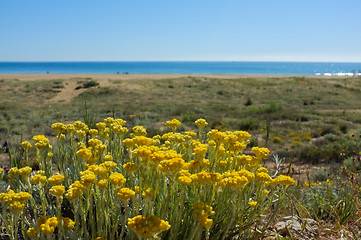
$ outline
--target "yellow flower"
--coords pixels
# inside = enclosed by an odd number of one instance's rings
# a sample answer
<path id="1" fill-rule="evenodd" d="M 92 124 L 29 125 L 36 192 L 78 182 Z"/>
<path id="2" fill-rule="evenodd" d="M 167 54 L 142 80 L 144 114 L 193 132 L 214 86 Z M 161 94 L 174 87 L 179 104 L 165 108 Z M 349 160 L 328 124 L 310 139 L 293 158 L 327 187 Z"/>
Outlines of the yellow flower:
<path id="1" fill-rule="evenodd" d="M 89 170 L 85 170 L 85 171 L 80 172 L 81 179 L 81 183 L 85 186 L 88 187 L 96 181 L 96 177 L 94 173 L 95 172 L 93 172 Z"/>
<path id="2" fill-rule="evenodd" d="M 175 119 L 168 121 L 165 123 L 165 126 L 169 127 L 174 130 L 180 126 L 181 124 L 181 122 L 179 120 Z"/>
<path id="3" fill-rule="evenodd" d="M 205 128 L 208 124 L 205 119 L 199 119 L 195 121 L 196 126 L 201 129 Z"/>
<path id="4" fill-rule="evenodd" d="M 64 227 L 68 230 L 70 230 L 74 228 L 75 224 L 75 222 L 69 218 L 67 217 L 63 217 L 62 220 L 63 218 Z"/>
<path id="5" fill-rule="evenodd" d="M 171 173 L 169 174 L 174 175 L 178 172 L 184 167 L 185 163 L 185 162 L 183 159 L 179 158 L 175 158 L 168 160 L 164 160 L 159 163 L 158 168 L 161 171 L 165 173 Z"/>
<path id="6" fill-rule="evenodd" d="M 76 156 L 77 156 L 82 159 L 86 161 L 88 161 L 92 156 L 92 149 L 90 146 L 89 148 L 85 148 L 81 149 L 76 152 Z"/>
<path id="7" fill-rule="evenodd" d="M 116 196 L 124 201 L 128 200 L 129 199 L 134 197 L 135 196 L 135 192 L 132 190 L 128 188 L 122 188 L 118 190 Z"/>
<path id="8" fill-rule="evenodd" d="M 18 171 L 19 175 L 21 175 L 22 177 L 26 177 L 31 173 L 32 169 L 32 168 L 27 166 L 25 167 L 24 167 L 18 170 L 20 171 Z"/>
<path id="9" fill-rule="evenodd" d="M 283 185 L 297 185 L 295 181 L 289 176 L 281 175 L 278 176 L 278 177 L 272 180 L 272 184 L 278 185 L 276 184 Z"/>
<path id="10" fill-rule="evenodd" d="M 65 190 L 65 186 L 59 185 L 55 185 L 57 186 L 53 186 L 49 191 L 49 193 L 57 197 L 61 197 L 64 194 Z"/>
<path id="11" fill-rule="evenodd" d="M 58 175 L 52 175 L 48 180 L 48 182 L 52 185 L 60 185 L 64 180 L 64 176 L 60 174 L 56 174 Z"/>
<path id="12" fill-rule="evenodd" d="M 58 220 L 57 217 L 50 217 L 52 218 L 46 217 L 46 219 L 45 223 L 40 224 L 39 227 L 42 232 L 46 235 L 52 235 L 55 229 L 58 224 Z"/>
<path id="13" fill-rule="evenodd" d="M 256 172 L 255 176 L 255 180 L 256 179 L 260 181 L 264 181 L 265 182 L 270 181 L 273 179 L 267 174 L 269 173 L 263 172 Z"/>
<path id="14" fill-rule="evenodd" d="M 142 193 L 142 197 L 148 200 L 152 198 L 154 195 L 155 194 L 155 190 L 152 188 L 145 188 Z"/>
<path id="15" fill-rule="evenodd" d="M 268 155 L 271 152 L 266 148 L 253 147 L 252 150 L 252 151 L 256 156 L 259 159 L 266 159 Z"/>
<path id="16" fill-rule="evenodd" d="M 197 202 L 193 204 L 195 218 L 201 220 L 201 223 L 204 227 L 209 228 L 209 223 L 212 224 L 212 222 L 206 221 L 208 217 L 208 216 L 216 214 L 215 213 L 212 207 L 202 202 Z"/>
<path id="17" fill-rule="evenodd" d="M 28 149 L 32 147 L 32 145 L 27 141 L 25 141 L 21 143 L 21 145 L 24 149 Z"/>
<path id="18" fill-rule="evenodd" d="M 116 186 L 119 187 L 121 187 L 126 181 L 125 177 L 120 173 L 112 173 L 109 177 L 110 182 Z"/>
<path id="19" fill-rule="evenodd" d="M 37 174 L 33 176 L 30 179 L 30 183 L 35 185 L 36 184 L 43 184 L 45 183 L 47 179 L 46 176 L 40 175 L 41 174 Z"/>
<path id="20" fill-rule="evenodd" d="M 112 155 L 107 155 L 104 157 L 104 161 L 113 161 L 113 159 Z"/>
<path id="21" fill-rule="evenodd" d="M 40 231 L 36 228 L 29 228 L 26 233 L 27 233 L 27 235 L 31 238 L 36 238 L 38 236 L 39 232 Z"/>
<path id="22" fill-rule="evenodd" d="M 68 190 L 65 196 L 68 199 L 75 199 L 79 197 L 82 193 L 85 188 L 86 190 L 86 186 L 85 186 L 81 183 L 79 181 L 75 181 L 72 185 L 70 185 Z"/>
<path id="23" fill-rule="evenodd" d="M 67 128 L 67 126 L 65 124 L 61 123 L 55 123 L 51 125 L 51 128 L 59 134 L 66 130 Z"/>
<path id="24" fill-rule="evenodd" d="M 197 159 L 203 159 L 203 158 L 205 155 L 208 149 L 208 145 L 206 144 L 198 144 L 193 150 L 195 155 L 199 158 Z"/>
<path id="25" fill-rule="evenodd" d="M 328 179 L 326 180 L 330 187 L 331 186 L 334 184 L 329 180 L 331 179 Z"/>
<path id="26" fill-rule="evenodd" d="M 17 213 L 21 211 L 25 206 L 25 204 L 17 201 L 12 201 L 14 202 L 10 203 L 10 207 L 9 205 L 10 211 L 14 212 L 18 212 Z"/>
<path id="27" fill-rule="evenodd" d="M 0 174 L 3 173 L 4 169 L 0 167 Z"/>
<path id="28" fill-rule="evenodd" d="M 178 180 L 183 186 L 187 186 L 191 184 L 192 183 L 192 179 L 190 177 L 186 176 L 181 176 L 177 178 L 179 179 Z"/>
<path id="29" fill-rule="evenodd" d="M 139 169 L 139 168 L 136 164 L 132 162 L 128 162 L 127 164 L 126 162 L 123 166 L 123 169 L 129 173 L 133 172 Z"/>
<path id="30" fill-rule="evenodd" d="M 266 189 L 262 192 L 266 195 L 269 195 L 270 192 Z"/>
<path id="31" fill-rule="evenodd" d="M 96 129 L 91 129 L 90 128 L 89 133 L 94 139 L 98 134 L 98 130 Z"/>
<path id="32" fill-rule="evenodd" d="M 102 189 L 103 189 L 107 186 L 108 180 L 106 179 L 102 179 L 98 181 L 97 182 L 96 184 Z"/>
<path id="33" fill-rule="evenodd" d="M 171 227 L 168 222 L 161 219 L 153 215 L 146 217 L 144 217 L 140 215 L 139 215 L 132 218 L 128 219 L 128 226 L 137 234 L 138 238 L 156 238 L 158 234 L 169 229 Z"/>
<path id="34" fill-rule="evenodd" d="M 131 137 L 136 136 L 146 136 L 147 134 L 147 133 L 146 129 L 142 126 L 135 126 L 134 128 L 133 126 L 132 132 L 133 130 L 133 135 L 132 133 Z"/>
<path id="35" fill-rule="evenodd" d="M 257 204 L 257 202 L 255 201 L 251 201 L 247 203 L 253 208 L 255 208 Z"/>
<path id="36" fill-rule="evenodd" d="M 8 172 L 9 177 L 13 177 L 19 175 L 19 169 L 16 167 L 12 167 L 14 168 L 11 168 Z"/>
<path id="37" fill-rule="evenodd" d="M 222 177 L 221 174 L 217 173 L 213 173 L 205 171 L 201 171 L 201 172 L 194 174 L 193 173 L 190 177 L 196 185 L 202 184 L 205 185 L 210 185 L 216 183 L 220 181 Z"/>
<path id="38" fill-rule="evenodd" d="M 43 135 L 37 135 L 32 138 L 35 143 L 35 146 L 39 149 L 43 149 L 48 147 L 49 140 Z"/>
<path id="39" fill-rule="evenodd" d="M 117 166 L 117 163 L 110 161 L 105 161 L 105 162 L 99 165 L 100 166 L 105 168 L 106 169 L 110 172 L 114 170 Z"/>

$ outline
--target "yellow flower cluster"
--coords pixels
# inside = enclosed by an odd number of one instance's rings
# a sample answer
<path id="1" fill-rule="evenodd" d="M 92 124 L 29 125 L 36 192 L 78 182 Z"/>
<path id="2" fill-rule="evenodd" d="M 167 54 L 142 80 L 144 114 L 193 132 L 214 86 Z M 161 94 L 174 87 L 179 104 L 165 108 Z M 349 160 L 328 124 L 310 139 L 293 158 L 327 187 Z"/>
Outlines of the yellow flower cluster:
<path id="1" fill-rule="evenodd" d="M 86 186 L 84 186 L 81 182 L 77 181 L 76 181 L 71 185 L 70 185 L 68 190 L 65 196 L 68 199 L 75 199 L 81 196 L 82 193 L 85 188 L 86 190 Z"/>
<path id="2" fill-rule="evenodd" d="M 139 215 L 132 218 L 128 219 L 128 226 L 135 231 L 139 239 L 140 238 L 156 238 L 158 234 L 169 229 L 171 227 L 168 222 L 161 219 L 153 215 L 145 217 Z"/>
<path id="3" fill-rule="evenodd" d="M 181 122 L 180 121 L 176 119 L 173 119 L 169 121 L 166 121 L 165 126 L 170 127 L 174 132 L 181 124 Z"/>
<path id="4" fill-rule="evenodd" d="M 205 128 L 208 124 L 205 119 L 199 119 L 195 121 L 196 126 L 201 129 Z"/>
<path id="5" fill-rule="evenodd" d="M 25 141 L 21 143 L 22 148 L 27 149 L 32 148 L 32 145 L 27 141 Z"/>
<path id="6" fill-rule="evenodd" d="M 254 174 L 244 169 L 237 171 L 231 170 L 226 172 L 222 175 L 222 179 L 220 182 L 220 186 L 225 187 L 231 188 L 233 190 L 238 190 L 245 186 L 248 182 L 252 181 L 255 177 Z"/>
<path id="7" fill-rule="evenodd" d="M 12 178 L 17 176 L 21 176 L 21 177 L 25 178 L 31 173 L 32 169 L 32 168 L 27 166 L 19 169 L 16 167 L 11 168 L 8 173 L 9 177 Z"/>
<path id="8" fill-rule="evenodd" d="M 33 175 L 30 179 L 30 183 L 36 185 L 34 184 L 40 185 L 45 183 L 47 179 L 45 175 L 44 177 L 45 172 L 40 170 L 38 170 L 36 175 Z"/>
<path id="9" fill-rule="evenodd" d="M 272 184 L 275 185 L 297 185 L 297 184 L 290 176 L 280 175 L 279 176 L 272 180 Z"/>
<path id="10" fill-rule="evenodd" d="M 214 173 L 205 171 L 201 171 L 201 172 L 193 174 L 190 177 L 195 184 L 198 185 L 209 185 L 214 184 L 218 182 L 222 179 L 222 175 L 218 173 Z"/>
<path id="11" fill-rule="evenodd" d="M 266 148 L 253 147 L 252 150 L 252 151 L 256 156 L 259 159 L 266 159 L 268 155 L 271 152 Z"/>
<path id="12" fill-rule="evenodd" d="M 55 185 L 57 186 L 53 186 L 49 191 L 49 193 L 59 198 L 61 198 L 61 197 L 65 192 L 65 186 L 59 185 Z"/>
<path id="13" fill-rule="evenodd" d="M 59 222 L 57 217 L 55 217 L 43 216 L 37 220 L 37 224 L 39 228 L 45 235 L 49 235 L 53 234 L 53 233 Z"/>
<path id="14" fill-rule="evenodd" d="M 132 190 L 128 188 L 122 188 L 117 191 L 117 195 L 116 196 L 122 200 L 125 201 L 129 200 L 129 199 L 134 197 L 135 196 L 135 192 Z"/>
<path id="15" fill-rule="evenodd" d="M 196 219 L 200 220 L 201 225 L 207 229 L 210 229 L 213 223 L 213 219 L 207 218 L 211 215 L 214 215 L 215 213 L 212 207 L 202 202 L 197 202 L 193 204 L 194 211 L 194 215 Z"/>
<path id="16" fill-rule="evenodd" d="M 67 126 L 65 124 L 61 123 L 55 123 L 51 125 L 51 127 L 55 132 L 56 130 L 57 134 L 61 134 L 63 132 L 67 130 Z"/>
<path id="17" fill-rule="evenodd" d="M 64 176 L 60 174 L 56 174 L 58 175 L 53 175 L 48 179 L 48 183 L 52 185 L 60 185 L 64 180 Z"/>
<path id="18" fill-rule="evenodd" d="M 11 211 L 16 213 L 20 213 L 22 211 L 25 206 L 25 202 L 30 199 L 31 195 L 30 194 L 26 192 L 22 192 L 16 193 L 12 190 L 10 190 L 6 193 L 1 193 L 0 196 L 0 202 L 1 202 L 6 205 L 8 205 Z"/>
<path id="19" fill-rule="evenodd" d="M 172 158 L 174 159 L 165 160 L 161 161 L 158 166 L 158 168 L 161 172 L 166 173 L 168 173 L 173 176 L 179 172 L 184 167 L 185 163 L 185 161 L 181 158 Z"/>
<path id="20" fill-rule="evenodd" d="M 120 187 L 126 182 L 126 178 L 120 173 L 112 173 L 109 177 L 109 181 L 114 185 L 118 187 Z"/>
<path id="21" fill-rule="evenodd" d="M 35 143 L 36 148 L 40 149 L 44 149 L 48 147 L 49 147 L 49 140 L 43 135 L 37 135 L 32 138 Z"/>

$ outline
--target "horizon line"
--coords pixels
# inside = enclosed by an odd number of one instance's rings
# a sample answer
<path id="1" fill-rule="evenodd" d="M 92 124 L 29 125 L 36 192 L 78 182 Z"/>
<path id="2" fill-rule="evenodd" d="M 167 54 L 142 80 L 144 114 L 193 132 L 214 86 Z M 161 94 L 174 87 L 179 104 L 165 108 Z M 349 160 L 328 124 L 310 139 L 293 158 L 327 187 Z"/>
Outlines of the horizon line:
<path id="1" fill-rule="evenodd" d="M 341 61 L 343 60 L 335 61 L 326 61 L 312 60 L 308 61 L 302 60 L 9 60 L 5 61 L 0 59 L 0 63 L 63 63 L 61 62 L 67 63 L 94 62 L 114 63 L 117 62 L 254 62 L 287 63 L 360 63 L 361 65 L 361 60 L 359 61 Z"/>

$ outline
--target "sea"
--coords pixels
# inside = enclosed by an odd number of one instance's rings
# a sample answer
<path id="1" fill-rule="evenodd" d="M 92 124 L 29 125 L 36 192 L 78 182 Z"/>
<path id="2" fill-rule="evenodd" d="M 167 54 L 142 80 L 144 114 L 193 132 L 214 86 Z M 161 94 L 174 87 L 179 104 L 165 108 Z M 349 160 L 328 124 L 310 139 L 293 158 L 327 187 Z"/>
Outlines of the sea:
<path id="1" fill-rule="evenodd" d="M 0 73 L 7 74 L 44 74 L 48 73 L 52 74 L 227 74 L 282 75 L 312 75 L 335 76 L 361 76 L 361 63 L 303 62 L 256 62 L 234 61 L 140 61 L 98 62 L 92 62 L 0 62 Z"/>

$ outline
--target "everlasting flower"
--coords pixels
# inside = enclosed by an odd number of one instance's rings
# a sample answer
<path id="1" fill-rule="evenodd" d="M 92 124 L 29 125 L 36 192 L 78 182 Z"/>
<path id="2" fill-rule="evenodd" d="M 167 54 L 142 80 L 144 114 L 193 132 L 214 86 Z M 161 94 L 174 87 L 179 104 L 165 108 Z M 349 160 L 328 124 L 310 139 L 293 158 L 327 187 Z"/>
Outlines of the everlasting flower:
<path id="1" fill-rule="evenodd" d="M 75 224 L 75 222 L 69 218 L 68 217 L 64 217 L 62 218 L 64 225 L 64 227 L 68 230 L 70 230 L 74 228 Z"/>
<path id="2" fill-rule="evenodd" d="M 119 187 L 121 187 L 126 181 L 125 177 L 120 173 L 112 173 L 109 177 L 110 182 L 116 186 Z"/>
<path id="3" fill-rule="evenodd" d="M 133 172 L 138 170 L 139 168 L 135 163 L 129 162 L 127 164 L 126 162 L 123 166 L 123 169 L 129 173 Z"/>
<path id="4" fill-rule="evenodd" d="M 182 123 L 178 120 L 176 119 L 172 119 L 174 120 L 167 121 L 165 124 L 165 126 L 170 127 L 174 132 L 181 124 Z"/>
<path id="5" fill-rule="evenodd" d="M 178 172 L 184 167 L 185 163 L 185 162 L 183 159 L 179 158 L 175 158 L 168 160 L 164 160 L 159 163 L 158 168 L 161 171 L 165 173 L 171 173 L 169 174 L 174 175 Z"/>
<path id="6" fill-rule="evenodd" d="M 122 188 L 118 190 L 116 196 L 124 201 L 126 201 L 135 196 L 135 192 L 132 190 L 128 188 Z"/>
<path id="7" fill-rule="evenodd" d="M 36 238 L 38 236 L 39 232 L 40 231 L 36 228 L 29 228 L 26 233 L 27 233 L 27 235 L 31 238 Z"/>
<path id="8" fill-rule="evenodd" d="M 32 138 L 35 143 L 35 146 L 39 149 L 43 149 L 48 147 L 49 140 L 43 135 L 37 135 Z"/>
<path id="9" fill-rule="evenodd" d="M 251 201 L 247 203 L 250 205 L 248 206 L 252 206 L 250 207 L 255 208 L 257 204 L 257 202 L 255 201 Z"/>
<path id="10" fill-rule="evenodd" d="M 46 176 L 40 175 L 41 174 L 37 174 L 33 176 L 30 179 L 30 183 L 35 185 L 36 184 L 43 184 L 45 183 L 47 179 Z"/>
<path id="11" fill-rule="evenodd" d="M 142 126 L 134 126 L 132 130 L 133 132 L 131 136 L 131 137 L 136 136 L 146 136 L 147 134 L 147 133 L 146 129 Z"/>
<path id="12" fill-rule="evenodd" d="M 142 193 L 142 197 L 148 200 L 152 198 L 154 195 L 155 194 L 155 190 L 152 188 L 145 188 Z"/>
<path id="13" fill-rule="evenodd" d="M 100 187 L 102 189 L 103 189 L 107 186 L 108 180 L 106 179 L 102 179 L 98 181 L 97 181 L 96 185 Z"/>
<path id="14" fill-rule="evenodd" d="M 85 186 L 88 187 L 96 181 L 96 177 L 94 173 L 93 172 L 89 170 L 85 170 L 85 171 L 80 172 L 81 179 L 81 183 Z"/>
<path id="15" fill-rule="evenodd" d="M 67 126 L 62 123 L 55 123 L 51 125 L 51 128 L 59 134 L 63 132 L 67 129 Z"/>
<path id="16" fill-rule="evenodd" d="M 205 227 L 206 229 L 210 229 L 211 226 L 213 222 L 213 220 L 208 218 L 208 216 L 216 214 L 215 213 L 212 207 L 202 202 L 195 202 L 193 206 L 194 210 L 194 214 L 195 218 L 200 220 L 201 225 Z"/>
<path id="17" fill-rule="evenodd" d="M 266 148 L 253 147 L 252 150 L 252 151 L 256 156 L 259 159 L 266 159 L 270 151 Z"/>
<path id="18" fill-rule="evenodd" d="M 92 156 L 92 148 L 90 147 L 88 148 L 84 148 L 77 151 L 76 154 L 78 157 L 86 161 L 88 161 Z"/>
<path id="19" fill-rule="evenodd" d="M 278 176 L 278 177 L 272 180 L 272 184 L 278 185 L 276 184 L 283 185 L 297 185 L 295 181 L 289 176 L 281 175 Z"/>
<path id="20" fill-rule="evenodd" d="M 192 183 L 192 179 L 190 177 L 186 176 L 181 176 L 177 178 L 179 179 L 178 180 L 183 186 L 187 186 L 191 184 Z"/>
<path id="21" fill-rule="evenodd" d="M 32 145 L 27 141 L 25 141 L 21 143 L 21 145 L 24 149 L 28 149 L 32 147 Z"/>
<path id="22" fill-rule="evenodd" d="M 41 231 L 46 235 L 50 235 L 54 232 L 57 225 L 58 225 L 58 221 L 57 217 L 47 217 L 47 216 L 43 219 L 40 220 L 42 221 L 38 221 L 38 225 Z M 43 221 L 44 223 L 42 223 Z M 45 219 L 45 222 L 44 221 Z"/>
<path id="23" fill-rule="evenodd" d="M 195 121 L 196 126 L 201 129 L 205 128 L 208 124 L 205 119 L 199 119 Z"/>
<path id="24" fill-rule="evenodd" d="M 52 185 L 60 185 L 64 180 L 64 176 L 60 174 L 56 174 L 58 175 L 52 175 L 48 180 L 48 182 Z"/>
<path id="25" fill-rule="evenodd" d="M 168 222 L 161 219 L 153 215 L 146 217 L 144 217 L 140 215 L 138 215 L 133 218 L 129 219 L 128 220 L 128 226 L 133 230 L 134 230 L 138 237 L 139 238 L 156 238 L 158 234 L 169 229 L 171 227 Z"/>
<path id="26" fill-rule="evenodd" d="M 24 167 L 20 169 L 19 168 L 18 174 L 22 176 L 24 178 L 26 177 L 31 173 L 32 169 L 32 168 L 27 166 L 25 167 Z"/>
<path id="27" fill-rule="evenodd" d="M 65 187 L 61 185 L 55 185 L 57 186 L 53 186 L 49 191 L 49 193 L 59 198 L 65 193 Z"/>

